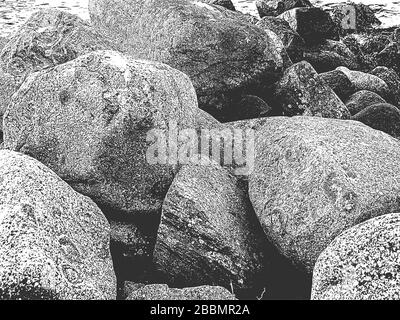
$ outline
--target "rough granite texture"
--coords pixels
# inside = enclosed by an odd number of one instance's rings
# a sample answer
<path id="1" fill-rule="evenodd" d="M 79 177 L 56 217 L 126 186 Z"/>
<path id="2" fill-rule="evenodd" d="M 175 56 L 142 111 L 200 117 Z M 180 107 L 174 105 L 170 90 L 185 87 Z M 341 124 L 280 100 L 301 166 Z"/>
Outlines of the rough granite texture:
<path id="1" fill-rule="evenodd" d="M 100 205 L 128 215 L 138 213 L 155 213 L 159 214 L 164 197 L 173 179 L 176 165 L 173 161 L 162 164 L 149 164 L 146 154 L 150 146 L 162 141 L 148 135 L 155 129 L 160 129 L 160 133 L 165 133 L 169 126 L 179 128 L 194 128 L 194 117 L 197 107 L 195 91 L 188 77 L 182 73 L 166 65 L 154 62 L 135 60 L 113 51 L 96 51 L 54 68 L 31 74 L 13 97 L 10 107 L 4 117 L 4 142 L 5 148 L 28 154 L 42 162 L 53 170 L 79 192 L 89 196 Z"/>
<path id="2" fill-rule="evenodd" d="M 77 193 L 48 168 L 30 157 L 12 151 L 2 150 L 0 156 L 0 299 L 42 299 L 49 300 L 60 299 L 65 300 L 116 299 L 116 281 L 109 247 L 110 227 L 102 212 L 90 199 Z"/>
<path id="3" fill-rule="evenodd" d="M 382 103 L 386 103 L 386 101 L 379 95 L 377 93 L 366 90 L 361 90 L 351 95 L 345 103 L 348 109 L 352 115 L 354 115 L 360 112 L 366 108 L 375 104 Z"/>
<path id="4" fill-rule="evenodd" d="M 378 103 L 370 106 L 364 109 L 351 118 L 352 120 L 359 121 L 373 128 L 384 132 L 396 138 L 400 138 L 400 110 L 396 107 L 390 104 L 384 103 Z"/>
<path id="5" fill-rule="evenodd" d="M 178 301 L 187 300 L 236 300 L 235 296 L 226 289 L 222 287 L 212 286 L 204 286 L 179 289 L 173 288 L 169 288 L 168 285 L 162 284 L 154 284 L 150 285 L 138 284 L 134 284 L 130 285 L 130 291 L 131 291 L 126 300 L 180 300 Z"/>
<path id="6" fill-rule="evenodd" d="M 261 241 L 263 237 L 262 232 L 246 194 L 239 182 L 224 169 L 211 163 L 207 165 L 191 165 L 183 167 L 177 175 L 167 194 L 163 205 L 161 221 L 154 253 L 154 260 L 158 268 L 165 276 L 168 284 L 179 287 L 186 286 L 194 286 L 206 284 L 221 286 L 228 288 L 243 289 L 256 287 L 263 284 L 256 282 L 259 274 L 263 269 Z"/>
<path id="7" fill-rule="evenodd" d="M 335 40 L 338 39 L 336 27 L 328 12 L 320 8 L 308 7 L 301 7 L 288 10 L 279 15 L 278 17 L 288 22 L 291 28 L 295 31 L 305 40 L 307 44 L 314 44 L 322 42 L 327 39 L 331 39 Z"/>
<path id="8" fill-rule="evenodd" d="M 355 70 L 359 69 L 359 66 L 356 55 L 344 44 L 342 42 L 331 40 L 327 40 L 321 44 L 314 46 L 312 46 L 304 50 L 304 60 L 308 61 L 315 69 L 318 73 L 330 71 L 342 66 L 346 67 L 350 69 Z"/>
<path id="9" fill-rule="evenodd" d="M 400 142 L 387 134 L 370 128 L 358 122 L 310 117 L 297 117 L 291 118 L 275 117 L 264 120 L 264 126 L 256 131 L 256 150 L 255 169 L 249 178 L 249 193 L 252 204 L 268 239 L 274 243 L 280 251 L 295 264 L 311 273 L 314 265 L 319 255 L 335 237 L 345 230 L 370 218 L 400 210 L 400 173 L 399 169 L 400 157 Z"/>
<path id="10" fill-rule="evenodd" d="M 12 95 L 16 91 L 20 84 L 29 73 L 37 71 L 67 62 L 87 53 L 97 50 L 116 49 L 115 45 L 86 22 L 80 18 L 67 12 L 54 9 L 46 9 L 34 13 L 9 40 L 9 41 L 0 52 L 0 116 L 4 114 Z M 2 78 L 5 76 L 12 79 L 16 83 L 14 86 L 8 85 L 5 88 L 1 86 Z"/>
<path id="11" fill-rule="evenodd" d="M 350 114 L 345 105 L 334 92 L 322 79 L 311 65 L 307 62 L 303 61 L 293 65 L 286 70 L 281 80 L 276 85 L 275 95 L 277 100 L 281 103 L 285 115 L 291 116 L 294 115 L 317 116 L 327 118 L 349 119 Z"/>
<path id="12" fill-rule="evenodd" d="M 399 240 L 400 234 L 400 214 L 394 213 L 369 220 L 346 231 L 336 238 L 320 256 L 314 269 L 312 295 L 312 300 L 400 300 L 400 278 L 399 274 L 400 250 Z"/>
<path id="13" fill-rule="evenodd" d="M 320 76 L 325 83 L 335 92 L 342 101 L 344 101 L 349 98 L 349 96 L 355 93 L 356 89 L 354 85 L 348 78 L 344 73 L 338 70 L 332 70 L 324 73 L 320 73 Z"/>
<path id="14" fill-rule="evenodd" d="M 299 34 L 292 29 L 287 21 L 279 18 L 270 16 L 266 16 L 255 24 L 259 27 L 264 30 L 269 30 L 275 33 L 280 39 L 283 43 L 288 54 L 292 61 L 293 62 L 298 62 L 304 59 L 304 41 Z"/>
<path id="15" fill-rule="evenodd" d="M 377 76 L 359 71 L 355 71 L 351 70 L 345 67 L 338 67 L 336 70 L 342 71 L 354 85 L 357 91 L 366 90 L 374 92 L 378 94 L 385 99 L 390 99 L 391 95 L 390 89 L 386 82 Z"/>
<path id="16" fill-rule="evenodd" d="M 400 106 L 400 76 L 392 69 L 383 66 L 379 66 L 371 71 L 370 73 L 376 76 L 377 76 L 386 82 L 393 97 L 393 102 L 396 106 Z"/>
<path id="17" fill-rule="evenodd" d="M 89 0 L 89 11 L 93 24 L 104 32 L 112 35 L 120 46 L 121 50 L 136 58 L 163 62 L 187 74 L 192 81 L 198 95 L 200 107 L 216 117 L 229 111 L 232 95 L 256 85 L 272 83 L 280 76 L 287 60 L 283 44 L 273 32 L 266 32 L 247 22 L 243 15 L 218 6 L 209 5 L 202 2 L 189 0 L 137 0 L 133 1 L 117 0 Z"/>

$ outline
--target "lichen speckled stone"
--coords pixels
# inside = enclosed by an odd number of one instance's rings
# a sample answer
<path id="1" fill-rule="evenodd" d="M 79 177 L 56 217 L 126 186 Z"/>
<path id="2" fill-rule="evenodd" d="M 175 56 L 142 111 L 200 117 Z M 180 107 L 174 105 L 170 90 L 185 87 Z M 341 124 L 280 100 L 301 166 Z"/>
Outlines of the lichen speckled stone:
<path id="1" fill-rule="evenodd" d="M 131 291 L 126 300 L 196 300 L 236 300 L 235 296 L 226 289 L 222 287 L 212 286 L 204 286 L 180 289 L 174 288 L 170 288 L 164 284 L 155 284 L 149 285 L 137 284 L 131 286 Z"/>
<path id="2" fill-rule="evenodd" d="M 352 115 L 356 115 L 356 114 L 373 105 L 377 104 L 386 103 L 386 102 L 381 96 L 374 92 L 366 90 L 360 90 L 362 91 L 358 91 L 350 96 L 345 102 L 346 105 L 349 111 Z"/>
<path id="3" fill-rule="evenodd" d="M 219 120 L 230 111 L 231 99 L 240 91 L 261 84 L 272 84 L 281 74 L 286 62 L 286 53 L 282 43 L 273 32 L 267 33 L 246 21 L 243 14 L 231 11 L 221 7 L 191 0 L 137 0 L 133 1 L 117 0 L 89 0 L 89 10 L 92 23 L 106 34 L 110 34 L 121 46 L 120 50 L 138 59 L 146 59 L 165 63 L 187 74 L 192 81 L 199 99 L 200 107 L 209 112 Z"/>
<path id="4" fill-rule="evenodd" d="M 319 257 L 314 270 L 313 277 L 312 300 L 400 300 L 400 275 L 399 271 L 400 259 L 400 214 L 394 213 L 369 220 L 344 232 L 333 241 Z"/>
<path id="5" fill-rule="evenodd" d="M 206 284 L 222 286 L 228 288 L 232 287 L 241 289 L 255 287 L 261 283 L 255 283 L 258 274 L 263 268 L 261 248 L 262 231 L 258 223 L 246 194 L 239 182 L 224 169 L 214 164 L 208 165 L 190 165 L 183 167 L 177 175 L 165 198 L 154 254 L 154 260 L 158 270 L 164 274 L 169 284 L 179 287 L 186 286 L 196 286 Z"/>
<path id="6" fill-rule="evenodd" d="M 376 93 L 389 102 L 390 102 L 391 94 L 389 87 L 386 82 L 377 76 L 359 71 L 350 70 L 345 67 L 338 67 L 336 70 L 343 72 L 354 85 L 357 91 L 366 90 L 371 91 Z"/>
<path id="7" fill-rule="evenodd" d="M 0 155 L 0 299 L 83 299 L 116 299 L 116 281 L 109 247 L 110 227 L 101 210 L 88 198 L 76 192 L 49 169 L 34 159 L 16 152 L 1 150 Z"/>
<path id="8" fill-rule="evenodd" d="M 115 49 L 116 47 L 106 36 L 101 34 L 92 27 L 89 23 L 74 15 L 67 12 L 54 9 L 46 9 L 34 13 L 9 40 L 0 52 L 0 85 L 3 72 L 13 79 L 16 84 L 13 88 L 7 85 L 4 89 L 0 87 L 0 116 L 4 114 L 12 95 L 17 89 L 20 84 L 29 73 L 37 71 L 67 62 L 87 53 L 97 50 Z"/>
<path id="9" fill-rule="evenodd" d="M 167 133 L 168 128 L 195 128 L 194 114 L 197 109 L 197 103 L 195 91 L 188 77 L 179 71 L 160 63 L 134 59 L 113 51 L 97 51 L 80 57 L 68 63 L 30 75 L 14 96 L 4 118 L 4 142 L 5 148 L 28 154 L 45 164 L 71 185 L 77 191 L 90 197 L 103 208 L 127 215 L 142 214 L 156 214 L 160 212 L 162 202 L 175 173 L 176 164 L 172 161 L 153 163 L 147 158 L 147 152 L 158 140 L 154 139 L 156 128 L 161 133 Z"/>
<path id="10" fill-rule="evenodd" d="M 276 85 L 275 96 L 281 105 L 285 115 L 291 116 L 294 115 L 317 116 L 327 118 L 349 119 L 350 114 L 345 105 L 335 93 L 322 79 L 312 66 L 306 60 L 293 65 L 286 70 L 281 80 Z"/>
<path id="11" fill-rule="evenodd" d="M 338 234 L 351 227 L 370 218 L 400 210 L 400 141 L 380 131 L 375 130 L 359 122 L 349 120 L 345 121 L 312 117 L 275 117 L 265 120 L 264 126 L 256 131 L 256 153 L 254 169 L 249 178 L 249 193 L 252 204 L 268 239 L 274 243 L 282 254 L 289 258 L 292 262 L 310 274 L 319 255 Z"/>

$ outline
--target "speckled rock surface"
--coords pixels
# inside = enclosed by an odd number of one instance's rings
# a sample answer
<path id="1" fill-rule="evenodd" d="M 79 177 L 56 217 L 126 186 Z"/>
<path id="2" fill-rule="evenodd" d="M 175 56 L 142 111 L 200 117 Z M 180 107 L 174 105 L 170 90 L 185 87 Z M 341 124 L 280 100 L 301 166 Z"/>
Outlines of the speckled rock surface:
<path id="1" fill-rule="evenodd" d="M 115 49 L 115 46 L 103 35 L 98 32 L 82 19 L 72 14 L 62 11 L 54 9 L 46 9 L 34 13 L 16 33 L 11 37 L 9 41 L 0 52 L 0 74 L 5 73 L 9 78 L 14 77 L 14 82 L 18 84 L 13 88 L 7 85 L 6 89 L 0 89 L 0 115 L 3 115 L 11 97 L 28 73 L 37 71 L 70 61 L 81 55 L 97 50 L 110 49 Z"/>
<path id="2" fill-rule="evenodd" d="M 308 44 L 314 44 L 322 42 L 327 39 L 332 39 L 334 40 L 338 38 L 336 28 L 336 26 L 330 16 L 329 13 L 320 8 L 304 7 L 296 8 L 286 11 L 278 16 L 278 17 L 288 22 L 291 28 L 297 32 Z"/>
<path id="3" fill-rule="evenodd" d="M 276 99 L 281 103 L 285 115 L 291 116 L 296 115 L 316 116 L 328 118 L 333 118 L 346 119 L 351 116 L 345 105 L 334 92 L 322 79 L 311 65 L 304 61 L 287 68 L 281 80 L 277 83 L 275 93 Z"/>
<path id="4" fill-rule="evenodd" d="M 395 106 L 400 106 L 400 76 L 392 69 L 383 66 L 379 66 L 371 71 L 370 73 L 380 78 L 385 81 L 389 88 L 390 92 L 392 96 L 393 103 L 397 105 Z"/>
<path id="5" fill-rule="evenodd" d="M 338 41 L 328 40 L 316 46 L 312 46 L 304 50 L 304 60 L 308 61 L 319 73 L 333 70 L 338 67 L 343 66 L 356 71 L 359 67 L 356 55 L 344 44 Z"/>
<path id="6" fill-rule="evenodd" d="M 221 287 L 213 286 L 204 286 L 180 289 L 170 288 L 164 284 L 156 284 L 148 285 L 139 284 L 130 287 L 132 291 L 127 298 L 127 300 L 236 300 L 235 296 L 226 289 Z"/>
<path id="7" fill-rule="evenodd" d="M 177 175 L 164 201 L 161 221 L 154 253 L 154 260 L 158 269 L 165 275 L 166 283 L 176 287 L 189 286 L 196 286 L 206 284 L 221 286 L 228 288 L 241 289 L 257 287 L 262 284 L 255 282 L 259 273 L 263 269 L 261 247 L 262 231 L 258 223 L 242 185 L 224 169 L 216 165 L 191 165 L 183 167 Z"/>
<path id="8" fill-rule="evenodd" d="M 2 149 L 0 158 L 0 299 L 86 299 L 116 299 L 116 282 L 109 247 L 110 226 L 100 209 L 88 198 L 77 193 L 48 168 L 28 156 Z"/>
<path id="9" fill-rule="evenodd" d="M 235 121 L 249 119 L 260 118 L 265 117 L 271 114 L 272 108 L 262 99 L 256 96 L 252 95 L 245 95 L 233 106 L 232 113 L 226 120 L 231 121 Z"/>
<path id="10" fill-rule="evenodd" d="M 382 103 L 386 103 L 386 101 L 379 95 L 377 93 L 366 90 L 361 90 L 351 95 L 345 103 L 348 109 L 352 115 L 354 115 L 360 112 L 366 108 L 375 104 Z"/>
<path id="11" fill-rule="evenodd" d="M 349 79 L 355 86 L 357 91 L 366 90 L 374 92 L 378 94 L 385 99 L 390 98 L 390 91 L 389 87 L 386 82 L 377 76 L 359 71 L 354 71 L 349 69 L 345 67 L 340 67 L 336 70 L 342 71 Z"/>
<path id="12" fill-rule="evenodd" d="M 312 300 L 400 300 L 400 281 L 399 272 L 400 250 L 399 246 L 400 228 L 400 214 L 394 213 L 369 220 L 346 231 L 336 238 L 319 257 L 314 270 L 312 296 Z"/>
<path id="13" fill-rule="evenodd" d="M 148 139 L 153 129 L 160 129 L 162 133 L 170 126 L 194 128 L 194 114 L 197 109 L 196 95 L 193 86 L 186 75 L 163 64 L 152 62 L 135 60 L 113 51 L 98 51 L 89 54 L 57 67 L 33 74 L 28 78 L 14 96 L 10 107 L 4 117 L 4 143 L 6 148 L 31 155 L 52 169 L 79 192 L 89 196 L 100 205 L 128 215 L 139 213 L 159 213 L 164 196 L 173 180 L 176 164 L 172 162 L 160 163 L 152 163 L 147 156 L 148 148 L 156 145 L 158 139 Z"/>
<path id="14" fill-rule="evenodd" d="M 370 218 L 399 210 L 400 173 L 398 169 L 400 158 L 400 141 L 380 131 L 375 130 L 355 121 L 344 121 L 311 117 L 297 117 L 291 118 L 276 117 L 265 120 L 264 126 L 256 131 L 256 151 L 255 168 L 249 179 L 249 193 L 252 204 L 267 236 L 287 258 L 310 273 L 319 255 L 335 237 L 345 230 Z"/>
<path id="15" fill-rule="evenodd" d="M 382 131 L 396 138 L 400 138 L 400 110 L 396 107 L 390 104 L 384 103 L 378 103 L 380 104 L 375 104 L 364 109 L 351 118 L 352 120 L 359 121 L 369 126 L 374 129 Z"/>
<path id="16" fill-rule="evenodd" d="M 344 73 L 338 70 L 332 70 L 332 71 L 321 73 L 320 76 L 325 83 L 335 92 L 342 101 L 344 101 L 349 98 L 349 96 L 355 93 L 356 89 L 354 85 L 348 78 Z"/>
<path id="17" fill-rule="evenodd" d="M 288 54 L 292 61 L 293 62 L 298 62 L 303 60 L 304 45 L 305 45 L 304 41 L 299 34 L 292 29 L 287 21 L 279 18 L 270 16 L 267 16 L 255 24 L 259 27 L 264 30 L 269 30 L 277 34 L 277 35 L 283 43 Z"/>
<path id="18" fill-rule="evenodd" d="M 261 84 L 272 84 L 281 74 L 286 62 L 285 58 L 286 54 L 283 44 L 273 32 L 265 32 L 243 19 L 243 14 L 234 12 L 218 6 L 209 5 L 202 2 L 183 0 L 139 0 L 135 1 L 115 0 L 89 0 L 89 8 L 91 19 L 95 26 L 116 38 L 123 51 L 136 58 L 163 62 L 187 74 L 192 81 L 198 95 L 200 107 L 207 111 L 219 120 L 226 113 L 230 113 L 231 97 L 239 91 L 247 92 L 248 88 Z"/>

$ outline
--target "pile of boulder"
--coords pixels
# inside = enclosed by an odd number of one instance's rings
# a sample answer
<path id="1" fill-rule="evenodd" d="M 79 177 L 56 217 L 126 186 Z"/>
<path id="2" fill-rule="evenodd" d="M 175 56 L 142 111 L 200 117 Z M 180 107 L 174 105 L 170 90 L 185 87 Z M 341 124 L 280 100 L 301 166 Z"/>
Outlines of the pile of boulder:
<path id="1" fill-rule="evenodd" d="M 399 287 L 400 181 L 400 69 L 398 63 L 400 31 L 379 31 L 370 28 L 377 23 L 368 7 L 347 3 L 345 9 L 352 8 L 356 22 L 347 28 L 340 13 L 346 12 L 341 6 L 330 12 L 304 1 L 257 1 L 261 20 L 236 11 L 230 0 L 136 0 L 89 0 L 90 23 L 66 12 L 51 9 L 35 12 L 12 37 L 0 40 L 0 115 L 2 119 L 0 161 L 0 299 L 117 299 L 140 300 L 326 299 L 399 299 Z"/>

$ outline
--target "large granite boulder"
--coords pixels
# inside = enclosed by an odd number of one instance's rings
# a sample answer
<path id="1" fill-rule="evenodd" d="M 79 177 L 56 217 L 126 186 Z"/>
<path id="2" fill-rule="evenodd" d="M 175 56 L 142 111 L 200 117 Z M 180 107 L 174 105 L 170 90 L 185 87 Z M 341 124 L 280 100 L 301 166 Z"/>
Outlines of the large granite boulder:
<path id="1" fill-rule="evenodd" d="M 353 70 L 357 70 L 359 66 L 356 55 L 344 44 L 340 42 L 332 40 L 328 40 L 324 42 L 315 46 L 311 46 L 304 50 L 304 60 L 308 61 L 316 70 L 318 72 L 327 72 L 335 69 L 342 66 L 346 67 Z"/>
<path id="2" fill-rule="evenodd" d="M 136 58 L 152 60 L 165 63 L 187 74 L 192 81 L 199 99 L 199 105 L 219 120 L 230 111 L 233 96 L 239 92 L 246 93 L 249 88 L 262 84 L 267 85 L 275 82 L 285 66 L 289 62 L 283 44 L 272 31 L 266 32 L 244 20 L 241 13 L 233 12 L 224 8 L 190 0 L 141 0 L 135 1 L 113 0 L 89 0 L 89 9 L 92 21 L 95 26 L 114 37 L 121 50 Z"/>
<path id="3" fill-rule="evenodd" d="M 173 179 L 177 162 L 174 149 L 179 147 L 179 143 L 171 138 L 169 154 L 166 149 L 165 133 L 169 129 L 174 132 L 181 128 L 194 128 L 197 103 L 194 89 L 188 77 L 182 73 L 166 65 L 154 62 L 135 60 L 114 51 L 97 51 L 78 58 L 65 64 L 30 75 L 14 96 L 4 118 L 4 144 L 6 148 L 28 154 L 47 165 L 79 192 L 89 196 L 103 207 L 123 214 L 148 213 L 159 213 L 163 199 Z M 161 148 L 162 153 L 156 158 L 156 152 Z"/>
<path id="4" fill-rule="evenodd" d="M 386 103 L 386 101 L 379 95 L 377 93 L 366 90 L 361 90 L 351 95 L 345 102 L 346 105 L 348 109 L 353 116 L 365 109 L 373 105 L 378 104 Z"/>
<path id="5" fill-rule="evenodd" d="M 77 193 L 48 168 L 30 157 L 12 151 L 2 150 L 0 156 L 0 291 L 0 299 L 24 300 L 31 299 L 60 300 L 116 299 L 117 288 L 109 246 L 110 226 L 100 209 L 88 198 Z"/>
<path id="6" fill-rule="evenodd" d="M 396 138 L 400 138 L 400 110 L 396 107 L 390 104 L 384 103 L 379 103 L 367 107 L 352 117 L 352 120 L 359 121 L 369 126 L 374 129 L 382 131 Z"/>
<path id="7" fill-rule="evenodd" d="M 400 214 L 394 213 L 369 220 L 344 232 L 331 243 L 319 257 L 314 270 L 313 277 L 312 300 L 400 300 L 399 288 L 400 284 L 399 271 L 400 249 L 399 245 L 400 227 Z"/>
<path id="8" fill-rule="evenodd" d="M 233 176 L 224 169 L 209 161 L 209 164 L 189 165 L 181 168 L 167 194 L 163 204 L 161 221 L 154 253 L 154 260 L 158 269 L 164 276 L 167 283 L 173 286 L 196 286 L 206 284 L 222 286 L 228 288 L 233 288 L 235 293 L 241 289 L 252 289 L 263 285 L 260 276 L 264 268 L 262 252 L 262 243 L 263 235 L 245 191 L 245 187 Z"/>
<path id="9" fill-rule="evenodd" d="M 332 18 L 338 26 L 341 34 L 343 35 L 350 32 L 356 32 L 360 33 L 365 32 L 373 28 L 382 24 L 380 20 L 376 16 L 374 10 L 370 6 L 360 3 L 349 2 L 345 3 L 336 4 L 332 9 L 331 14 Z"/>
<path id="10" fill-rule="evenodd" d="M 11 78 L 16 85 L 11 85 L 9 81 L 5 89 L 0 87 L 0 117 L 4 114 L 12 95 L 16 90 L 20 84 L 29 73 L 52 67 L 59 64 L 67 62 L 87 53 L 97 50 L 110 49 L 115 49 L 116 47 L 111 41 L 97 31 L 90 25 L 79 17 L 64 11 L 53 9 L 46 9 L 34 13 L 10 39 L 4 47 L 0 54 L 0 79 L 4 77 Z"/>
<path id="11" fill-rule="evenodd" d="M 340 67 L 336 69 L 343 72 L 354 85 L 357 91 L 366 90 L 374 92 L 380 95 L 382 98 L 392 100 L 393 98 L 393 94 L 390 89 L 387 83 L 382 79 L 372 74 L 366 73 L 359 71 L 350 70 L 345 67 Z"/>
<path id="12" fill-rule="evenodd" d="M 335 92 L 342 101 L 344 101 L 349 98 L 349 96 L 353 94 L 356 90 L 355 86 L 348 78 L 344 73 L 338 70 L 327 71 L 329 72 L 320 73 L 321 79 Z"/>
<path id="13" fill-rule="evenodd" d="M 249 178 L 249 193 L 253 206 L 267 236 L 288 259 L 310 274 L 319 255 L 335 237 L 345 230 L 370 218 L 400 210 L 399 194 L 400 188 L 400 141 L 382 132 L 370 128 L 358 122 L 310 117 L 297 117 L 291 118 L 275 117 L 265 119 L 264 127 L 256 131 L 256 155 L 254 169 Z"/>
<path id="14" fill-rule="evenodd" d="M 291 28 L 297 32 L 308 44 L 316 44 L 322 42 L 327 39 L 337 40 L 338 39 L 336 26 L 332 20 L 328 12 L 325 11 L 320 8 L 307 7 L 303 7 L 286 11 L 277 17 L 288 22 Z"/>
<path id="15" fill-rule="evenodd" d="M 388 86 L 390 91 L 393 98 L 394 103 L 398 106 L 400 106 L 400 76 L 392 69 L 382 66 L 378 66 L 370 72 L 372 74 L 379 77 L 381 79 L 385 81 Z"/>
<path id="16" fill-rule="evenodd" d="M 292 61 L 296 63 L 303 60 L 304 53 L 303 55 L 305 45 L 304 41 L 298 33 L 291 28 L 288 22 L 282 19 L 275 17 L 270 16 L 266 16 L 255 25 L 259 27 L 264 30 L 274 32 L 280 39 L 282 41 L 287 53 Z"/>
<path id="17" fill-rule="evenodd" d="M 285 115 L 291 116 L 296 115 L 317 116 L 331 118 L 348 119 L 350 115 L 345 105 L 328 85 L 322 79 L 311 65 L 304 61 L 287 68 L 281 80 L 276 84 L 275 97 L 281 105 Z"/>

